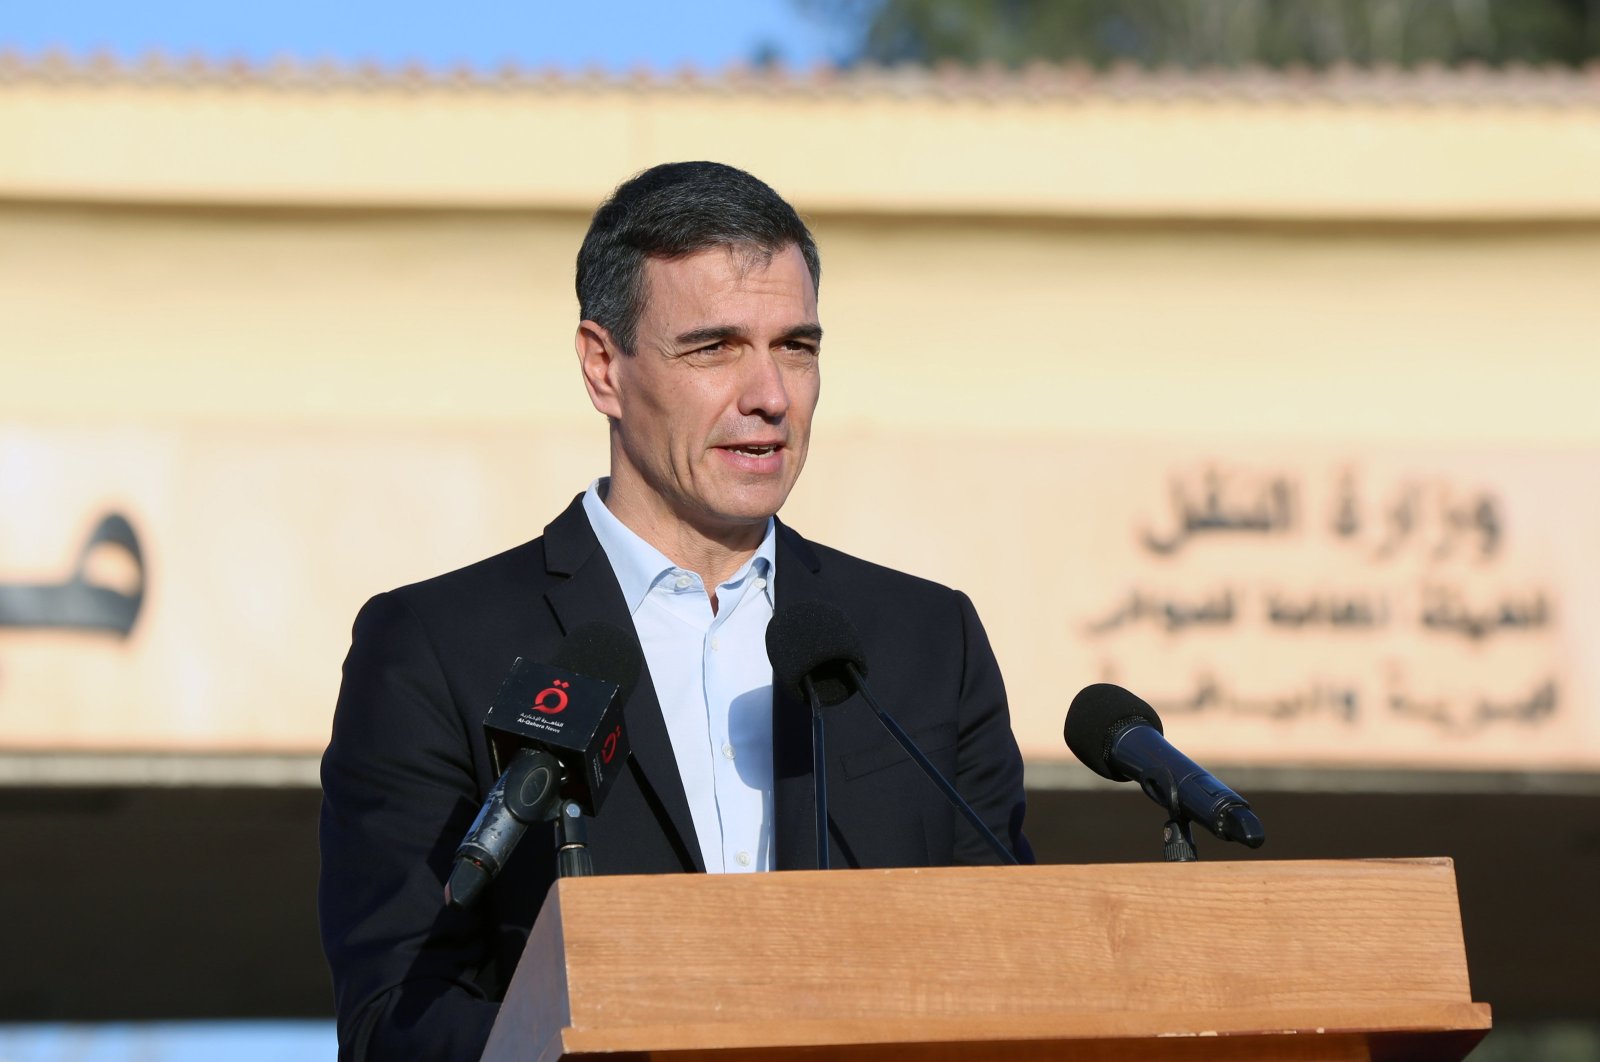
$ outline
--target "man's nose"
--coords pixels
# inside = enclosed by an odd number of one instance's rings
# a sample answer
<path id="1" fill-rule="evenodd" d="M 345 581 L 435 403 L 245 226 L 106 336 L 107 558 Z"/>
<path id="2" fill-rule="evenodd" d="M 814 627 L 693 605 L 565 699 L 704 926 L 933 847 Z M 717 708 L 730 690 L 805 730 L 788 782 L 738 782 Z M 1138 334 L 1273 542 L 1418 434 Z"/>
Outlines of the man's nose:
<path id="1" fill-rule="evenodd" d="M 777 420 L 786 414 L 789 404 L 786 381 L 777 358 L 771 351 L 757 351 L 742 360 L 743 373 L 739 401 L 739 413 L 749 416 L 761 416 L 770 420 Z"/>

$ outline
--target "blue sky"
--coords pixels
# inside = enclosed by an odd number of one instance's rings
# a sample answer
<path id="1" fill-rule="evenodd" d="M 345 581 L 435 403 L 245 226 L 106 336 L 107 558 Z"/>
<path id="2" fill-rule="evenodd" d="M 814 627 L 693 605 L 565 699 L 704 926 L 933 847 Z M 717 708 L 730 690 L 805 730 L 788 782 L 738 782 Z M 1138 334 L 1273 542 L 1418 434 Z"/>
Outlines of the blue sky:
<path id="1" fill-rule="evenodd" d="M 275 1022 L 116 1023 L 100 1025 L 0 1025 L 0 1062 L 192 1062 L 306 1062 L 333 1061 L 338 1055 L 334 1022 L 279 1021 Z"/>
<path id="2" fill-rule="evenodd" d="M 392 65 L 417 60 L 436 67 L 464 63 L 489 69 L 511 59 L 525 65 L 576 68 L 594 65 L 618 72 L 641 66 L 670 70 L 687 63 L 713 68 L 754 58 L 765 49 L 790 64 L 807 65 L 828 59 L 838 51 L 838 32 L 803 12 L 794 0 L 461 0 L 449 4 L 407 0 L 283 0 L 229 3 L 216 0 L 0 0 L 0 47 L 32 54 L 55 46 L 81 56 L 100 49 L 129 59 L 151 50 L 263 61 L 282 56 L 309 59 L 370 60 Z"/>

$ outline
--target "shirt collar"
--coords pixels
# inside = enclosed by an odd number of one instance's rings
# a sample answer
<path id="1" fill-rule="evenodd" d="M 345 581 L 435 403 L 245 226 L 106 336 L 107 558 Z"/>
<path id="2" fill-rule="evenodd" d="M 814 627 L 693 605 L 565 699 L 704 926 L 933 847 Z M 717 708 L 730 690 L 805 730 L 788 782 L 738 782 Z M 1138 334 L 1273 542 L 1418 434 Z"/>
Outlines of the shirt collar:
<path id="1" fill-rule="evenodd" d="M 663 573 L 677 569 L 677 565 L 621 522 L 606 506 L 600 496 L 608 484 L 608 477 L 601 477 L 591 482 L 583 497 L 583 506 L 588 520 L 618 579 L 630 616 L 636 612 Z M 764 580 L 763 593 L 772 601 L 775 560 L 775 519 L 769 516 L 763 538 L 752 558 L 723 585 L 730 588 L 736 587 L 752 574 Z"/>

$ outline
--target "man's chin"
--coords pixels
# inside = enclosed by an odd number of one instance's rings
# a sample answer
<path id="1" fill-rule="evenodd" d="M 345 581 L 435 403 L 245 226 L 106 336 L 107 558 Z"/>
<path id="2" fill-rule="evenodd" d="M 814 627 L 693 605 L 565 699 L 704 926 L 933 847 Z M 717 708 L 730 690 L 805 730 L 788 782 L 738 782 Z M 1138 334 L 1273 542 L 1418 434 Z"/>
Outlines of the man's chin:
<path id="1" fill-rule="evenodd" d="M 778 510 L 777 506 L 761 506 L 752 508 L 718 512 L 711 517 L 711 522 L 715 525 L 734 531 L 746 529 L 762 529 Z"/>
<path id="2" fill-rule="evenodd" d="M 704 511 L 702 515 L 707 524 L 735 533 L 752 529 L 763 529 L 770 518 L 778 512 L 787 498 L 788 490 L 780 492 L 774 491 L 753 492 L 719 500 Z"/>

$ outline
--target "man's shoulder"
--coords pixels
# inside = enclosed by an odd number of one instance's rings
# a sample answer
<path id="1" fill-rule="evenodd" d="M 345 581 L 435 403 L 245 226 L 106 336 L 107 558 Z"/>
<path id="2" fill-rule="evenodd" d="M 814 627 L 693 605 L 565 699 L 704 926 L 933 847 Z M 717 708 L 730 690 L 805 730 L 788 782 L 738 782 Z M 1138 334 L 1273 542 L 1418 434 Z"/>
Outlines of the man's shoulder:
<path id="1" fill-rule="evenodd" d="M 950 587 L 936 581 L 857 556 L 823 544 L 810 542 L 825 571 L 855 581 L 892 588 L 907 593 L 946 596 L 956 592 Z"/>
<path id="2" fill-rule="evenodd" d="M 803 563 L 814 561 L 817 573 L 833 588 L 847 593 L 852 597 L 891 603 L 898 609 L 924 604 L 931 606 L 947 606 L 965 597 L 961 592 L 945 584 L 851 554 L 804 537 L 786 525 L 780 525 L 789 538 L 792 550 L 797 553 Z"/>
<path id="3" fill-rule="evenodd" d="M 357 615 L 351 632 L 355 643 L 367 645 L 427 645 L 439 660 L 476 662 L 491 671 L 495 668 L 477 658 L 486 654 L 496 661 L 529 651 L 536 644 L 549 611 L 542 601 L 552 579 L 546 571 L 542 539 L 535 539 L 498 554 L 439 575 L 393 588 L 369 599 Z"/>
<path id="4" fill-rule="evenodd" d="M 388 594 L 414 604 L 426 604 L 501 592 L 511 585 L 526 585 L 541 578 L 545 571 L 543 541 L 541 537 L 523 543 L 497 554 L 446 572 L 393 588 Z"/>
<path id="5" fill-rule="evenodd" d="M 508 599 L 526 600 L 527 595 L 541 593 L 561 577 L 552 572 L 552 552 L 552 538 L 565 545 L 565 564 L 570 567 L 574 557 L 582 558 L 593 546 L 593 540 L 579 502 L 576 498 L 545 530 L 543 535 L 483 559 L 435 576 L 400 586 L 383 595 L 403 602 L 415 609 L 434 610 L 468 605 L 477 610 L 494 601 Z"/>

